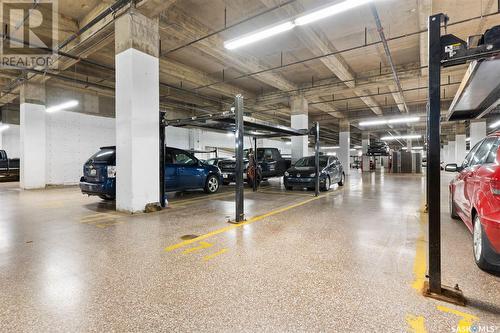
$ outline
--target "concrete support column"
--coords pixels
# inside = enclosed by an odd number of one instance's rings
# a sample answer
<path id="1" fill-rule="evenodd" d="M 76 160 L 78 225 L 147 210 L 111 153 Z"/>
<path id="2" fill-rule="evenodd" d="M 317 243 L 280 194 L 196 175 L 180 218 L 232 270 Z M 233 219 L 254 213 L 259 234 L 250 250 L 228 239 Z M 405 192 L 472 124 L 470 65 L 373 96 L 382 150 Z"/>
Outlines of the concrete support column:
<path id="1" fill-rule="evenodd" d="M 412 141 L 413 140 L 409 139 L 407 141 L 407 152 L 411 152 L 413 148 Z"/>
<path id="2" fill-rule="evenodd" d="M 456 163 L 456 142 L 454 141 L 450 141 L 448 144 L 448 161 L 445 162 L 447 163 Z"/>
<path id="3" fill-rule="evenodd" d="M 22 84 L 20 95 L 20 187 L 23 189 L 32 189 L 45 188 L 46 184 L 46 101 L 46 94 L 44 85 L 29 83 Z"/>
<path id="4" fill-rule="evenodd" d="M 192 150 L 204 150 L 205 148 L 206 147 L 202 146 L 201 139 L 201 129 L 193 128 L 194 129 L 189 129 L 189 148 Z"/>
<path id="5" fill-rule="evenodd" d="M 349 121 L 345 120 L 340 120 L 339 125 L 339 145 L 340 147 L 338 151 L 337 156 L 343 167 L 344 172 L 347 177 L 350 173 L 350 125 Z"/>
<path id="6" fill-rule="evenodd" d="M 116 209 L 132 213 L 144 210 L 146 205 L 152 203 L 158 203 L 159 199 L 159 53 L 159 41 L 158 20 L 152 20 L 135 11 L 119 17 L 115 24 L 116 104 L 117 181 L 116 192 Z"/>
<path id="7" fill-rule="evenodd" d="M 487 127 L 486 120 L 471 120 L 470 125 L 470 147 L 471 149 L 480 141 L 487 135 Z"/>
<path id="8" fill-rule="evenodd" d="M 368 149 L 370 145 L 370 137 L 369 133 L 363 133 L 362 136 L 362 154 L 363 152 L 362 161 L 362 171 L 365 172 L 370 172 L 370 157 L 367 156 Z"/>
<path id="9" fill-rule="evenodd" d="M 295 129 L 309 129 L 308 114 L 308 103 L 306 99 L 302 96 L 294 96 L 290 97 L 291 117 L 291 127 Z M 294 163 L 299 159 L 308 155 L 308 136 L 301 136 L 299 137 L 292 137 L 292 141 L 291 154 L 292 163 Z"/>
<path id="10" fill-rule="evenodd" d="M 466 131 L 465 124 L 463 123 L 458 123 L 460 124 L 456 124 L 455 133 L 456 133 L 455 138 L 455 151 L 456 163 L 461 164 L 463 160 L 464 160 L 467 153 L 466 150 Z"/>

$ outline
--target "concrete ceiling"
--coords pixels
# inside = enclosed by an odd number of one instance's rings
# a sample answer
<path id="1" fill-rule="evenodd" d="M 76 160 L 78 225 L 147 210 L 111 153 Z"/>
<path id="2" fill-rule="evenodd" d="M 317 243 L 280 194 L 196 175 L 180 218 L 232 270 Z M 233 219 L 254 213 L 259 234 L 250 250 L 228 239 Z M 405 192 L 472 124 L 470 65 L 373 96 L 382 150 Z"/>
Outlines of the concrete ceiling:
<path id="1" fill-rule="evenodd" d="M 203 110 L 216 111 L 228 109 L 234 94 L 240 92 L 244 94 L 248 111 L 260 118 L 288 124 L 290 115 L 288 99 L 291 95 L 303 94 L 309 102 L 310 120 L 320 121 L 329 134 L 330 141 L 335 142 L 339 119 L 351 119 L 355 142 L 360 134 L 358 120 L 400 114 L 403 109 L 382 44 L 364 46 L 380 40 L 370 8 L 366 6 L 288 32 L 251 46 L 231 51 L 224 49 L 222 42 L 318 7 L 340 1 L 324 0 L 170 0 L 143 0 L 137 2 L 137 9 L 151 17 L 158 17 L 160 24 L 161 50 L 160 73 L 162 106 L 168 110 L 193 114 Z M 424 115 L 427 97 L 426 19 L 432 13 L 447 13 L 451 22 L 465 21 L 448 27 L 448 32 L 464 39 L 500 23 L 500 15 L 486 15 L 498 11 L 497 0 L 375 0 L 376 5 L 402 85 L 404 100 L 412 113 Z M 18 103 L 18 84 L 21 79 L 44 80 L 51 84 L 61 84 L 61 80 L 68 77 L 88 82 L 87 86 L 66 80 L 65 85 L 86 89 L 93 94 L 112 97 L 114 86 L 114 51 L 113 18 L 122 14 L 125 9 L 109 16 L 64 48 L 65 52 L 83 59 L 79 60 L 61 58 L 58 71 L 53 70 L 43 78 L 17 70 L 0 69 L 1 93 L 0 104 L 11 105 Z M 60 22 L 59 38 L 61 42 L 76 32 L 114 2 L 110 0 L 59 0 Z M 453 97 L 467 67 L 460 66 L 443 70 L 443 102 L 448 103 Z M 376 135 L 398 132 L 425 132 L 425 123 L 418 123 L 411 128 L 405 125 L 398 128 L 381 127 L 369 130 Z M 443 133 L 449 134 L 454 124 L 444 123 Z M 88 60 L 104 66 L 92 65 L 83 61 Z M 244 23 L 236 23 L 252 17 Z"/>

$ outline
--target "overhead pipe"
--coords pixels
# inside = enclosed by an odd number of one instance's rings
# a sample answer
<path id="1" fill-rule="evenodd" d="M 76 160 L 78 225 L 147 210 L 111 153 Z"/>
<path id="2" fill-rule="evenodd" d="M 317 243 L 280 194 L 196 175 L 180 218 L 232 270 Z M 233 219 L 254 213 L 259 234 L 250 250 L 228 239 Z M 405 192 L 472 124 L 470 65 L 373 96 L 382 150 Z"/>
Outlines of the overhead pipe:
<path id="1" fill-rule="evenodd" d="M 371 2 L 370 6 L 382 43 L 392 71 L 394 80 L 399 94 L 401 95 L 402 103 L 406 113 L 409 113 L 409 109 L 406 103 L 404 96 L 402 87 L 393 59 L 381 22 L 375 5 Z"/>

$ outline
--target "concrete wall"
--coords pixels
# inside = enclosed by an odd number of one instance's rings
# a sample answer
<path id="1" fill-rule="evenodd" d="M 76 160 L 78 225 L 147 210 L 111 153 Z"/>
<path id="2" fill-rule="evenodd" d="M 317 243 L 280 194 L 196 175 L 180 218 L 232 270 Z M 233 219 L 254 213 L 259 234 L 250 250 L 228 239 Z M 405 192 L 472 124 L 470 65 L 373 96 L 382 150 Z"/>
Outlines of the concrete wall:
<path id="1" fill-rule="evenodd" d="M 10 159 L 11 158 L 20 158 L 20 126 L 18 125 L 8 124 L 10 128 L 0 133 L 2 137 L 2 143 L 0 148 L 6 151 Z"/>
<path id="2" fill-rule="evenodd" d="M 82 174 L 82 167 L 85 161 L 98 150 L 99 147 L 104 146 L 115 145 L 115 120 L 111 118 L 92 116 L 74 112 L 66 112 L 47 113 L 47 184 L 54 185 L 62 185 L 77 184 Z"/>

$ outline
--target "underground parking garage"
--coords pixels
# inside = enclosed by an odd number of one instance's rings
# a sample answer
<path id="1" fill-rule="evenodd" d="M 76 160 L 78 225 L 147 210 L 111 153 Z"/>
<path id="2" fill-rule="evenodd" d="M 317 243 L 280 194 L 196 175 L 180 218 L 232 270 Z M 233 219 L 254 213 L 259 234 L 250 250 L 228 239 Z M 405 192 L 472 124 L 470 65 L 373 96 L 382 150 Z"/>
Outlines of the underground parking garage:
<path id="1" fill-rule="evenodd" d="M 498 1 L 464 0 L 109 0 L 5 0 L 0 2 L 2 26 L 0 87 L 0 330 L 7 332 L 160 332 L 262 332 L 500 332 L 500 77 L 500 10 Z"/>

